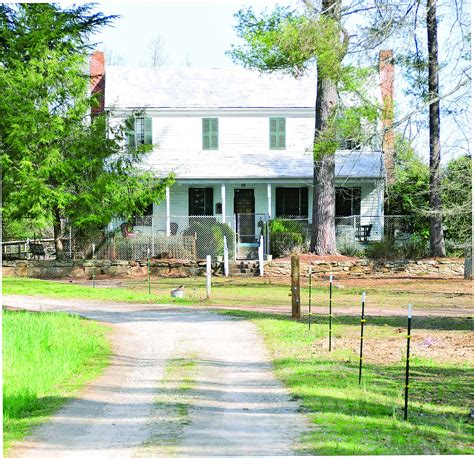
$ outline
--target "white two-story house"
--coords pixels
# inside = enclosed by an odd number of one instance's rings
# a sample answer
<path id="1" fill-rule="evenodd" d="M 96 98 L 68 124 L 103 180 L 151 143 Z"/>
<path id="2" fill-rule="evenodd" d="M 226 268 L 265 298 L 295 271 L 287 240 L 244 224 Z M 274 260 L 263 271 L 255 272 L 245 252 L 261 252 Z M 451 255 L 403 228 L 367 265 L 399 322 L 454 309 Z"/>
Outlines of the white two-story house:
<path id="1" fill-rule="evenodd" d="M 105 91 L 104 107 L 117 121 L 129 118 L 137 111 L 143 112 L 129 123 L 128 141 L 133 144 L 148 143 L 156 145 L 142 165 L 163 178 L 173 171 L 176 181 L 167 191 L 165 201 L 153 205 L 148 212 L 155 230 L 170 235 L 182 232 L 188 226 L 188 216 L 210 216 L 233 227 L 240 236 L 240 242 L 254 243 L 260 232 L 261 221 L 277 218 L 296 218 L 310 225 L 313 206 L 313 170 L 312 145 L 314 132 L 316 85 L 314 76 L 295 79 L 289 76 L 265 75 L 239 68 L 216 69 L 188 68 L 146 68 L 113 66 L 103 67 L 103 53 L 97 52 L 91 57 L 95 75 L 102 74 L 101 89 Z M 336 152 L 336 213 L 343 225 L 372 224 L 372 237 L 378 236 L 383 209 L 384 167 L 382 151 L 342 150 Z M 357 221 L 352 216 L 362 216 Z"/>

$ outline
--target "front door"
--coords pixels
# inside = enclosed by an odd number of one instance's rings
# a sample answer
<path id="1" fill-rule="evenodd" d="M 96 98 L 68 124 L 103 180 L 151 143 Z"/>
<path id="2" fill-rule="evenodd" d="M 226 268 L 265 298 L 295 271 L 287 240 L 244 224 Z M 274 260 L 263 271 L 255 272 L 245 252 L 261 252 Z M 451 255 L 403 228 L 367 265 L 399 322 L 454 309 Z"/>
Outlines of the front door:
<path id="1" fill-rule="evenodd" d="M 240 242 L 245 243 L 251 243 L 255 242 L 255 206 L 254 189 L 234 189 L 234 212 L 237 218 L 237 228 L 240 238 Z"/>

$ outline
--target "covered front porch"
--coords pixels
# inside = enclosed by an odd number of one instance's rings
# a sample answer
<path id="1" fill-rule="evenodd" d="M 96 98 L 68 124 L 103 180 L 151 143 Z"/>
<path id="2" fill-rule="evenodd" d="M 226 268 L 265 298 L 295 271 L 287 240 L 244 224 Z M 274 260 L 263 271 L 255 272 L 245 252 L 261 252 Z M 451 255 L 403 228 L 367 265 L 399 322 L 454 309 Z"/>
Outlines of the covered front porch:
<path id="1" fill-rule="evenodd" d="M 255 253 L 261 237 L 263 234 L 266 254 L 271 252 L 270 241 L 269 222 L 276 219 L 290 228 L 296 224 L 305 244 L 310 238 L 313 202 L 312 181 L 299 179 L 261 180 L 178 180 L 172 187 L 167 189 L 165 201 L 154 205 L 147 215 L 135 218 L 134 231 L 139 234 L 157 234 L 169 236 L 195 234 L 199 237 L 199 231 L 214 232 L 220 230 L 218 225 L 226 225 L 230 230 L 228 238 L 235 237 L 235 258 L 248 257 Z M 337 236 L 360 242 L 367 242 L 381 239 L 383 232 L 383 187 L 373 180 L 361 180 L 349 182 L 345 180 L 337 190 L 337 209 L 344 215 L 336 217 Z"/>

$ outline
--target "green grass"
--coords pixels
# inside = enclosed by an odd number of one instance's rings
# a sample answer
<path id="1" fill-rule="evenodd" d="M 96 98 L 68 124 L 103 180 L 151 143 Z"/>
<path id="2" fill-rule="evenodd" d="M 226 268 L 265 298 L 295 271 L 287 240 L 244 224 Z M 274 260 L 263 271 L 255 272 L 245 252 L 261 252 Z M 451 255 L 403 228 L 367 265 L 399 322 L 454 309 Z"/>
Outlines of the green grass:
<path id="1" fill-rule="evenodd" d="M 109 328 L 103 325 L 74 316 L 61 313 L 36 313 L 13 311 L 3 311 L 3 406 L 4 450 L 8 449 L 12 441 L 21 439 L 35 426 L 42 422 L 62 405 L 86 382 L 98 376 L 109 361 L 110 350 L 106 335 Z"/>
<path id="2" fill-rule="evenodd" d="M 235 278 L 213 277 L 211 299 L 206 301 L 205 277 L 185 278 L 152 278 L 151 296 L 148 292 L 147 279 L 120 280 L 120 286 L 100 287 L 92 288 L 92 282 L 87 286 L 54 281 L 9 277 L 3 277 L 3 294 L 35 295 L 56 298 L 68 298 L 158 304 L 173 304 L 188 305 L 197 304 L 240 308 L 249 307 L 279 307 L 283 310 L 290 310 L 291 301 L 289 284 L 282 284 L 280 278 L 277 282 L 267 278 Z M 441 282 L 446 291 L 438 294 L 432 292 L 434 285 L 423 283 L 424 289 L 419 289 L 419 283 L 412 283 L 405 292 L 398 289 L 408 281 L 401 279 L 398 284 L 377 284 L 364 288 L 358 287 L 333 288 L 333 305 L 336 310 L 340 306 L 351 306 L 359 314 L 361 291 L 366 290 L 368 304 L 376 306 L 406 308 L 407 303 L 413 303 L 417 310 L 428 310 L 443 307 L 450 307 L 462 310 L 471 308 L 472 294 L 455 293 L 463 286 L 455 282 Z M 328 299 L 328 285 L 319 280 L 313 282 L 312 295 L 315 314 L 327 313 Z M 170 290 L 180 285 L 184 285 L 185 299 L 170 298 Z M 303 281 L 301 291 L 301 300 L 304 307 L 308 302 L 308 289 Z M 345 280 L 341 278 L 339 285 L 344 286 Z"/>
<path id="3" fill-rule="evenodd" d="M 177 456 L 176 450 L 185 428 L 190 422 L 190 415 L 192 392 L 196 385 L 195 376 L 198 365 L 195 354 L 184 357 L 170 359 L 167 363 L 163 378 L 160 382 L 158 393 L 155 403 L 155 411 L 152 418 L 153 432 L 151 437 L 142 447 L 141 453 L 153 455 Z"/>
<path id="4" fill-rule="evenodd" d="M 45 280 L 10 277 L 3 277 L 3 294 L 21 295 L 42 296 L 52 298 L 100 300 L 157 304 L 190 304 L 190 300 L 175 298 L 171 298 L 168 289 L 168 295 L 163 294 L 157 295 L 154 291 L 151 295 L 147 292 L 118 288 L 110 288 L 86 286 Z"/>
<path id="5" fill-rule="evenodd" d="M 312 326 L 310 332 L 306 323 L 293 321 L 288 318 L 251 312 L 223 311 L 222 313 L 253 320 L 263 334 L 273 356 L 277 376 L 286 384 L 295 398 L 299 399 L 303 410 L 309 414 L 314 428 L 302 440 L 300 452 L 317 455 L 458 454 L 472 453 L 472 422 L 469 418 L 469 401 L 472 397 L 472 367 L 467 364 L 453 364 L 413 357 L 410 384 L 409 422 L 403 421 L 404 389 L 404 362 L 402 357 L 395 364 L 364 364 L 362 385 L 358 387 L 358 354 L 340 348 L 328 353 L 327 348 L 327 324 L 323 322 Z M 379 339 L 395 333 L 393 322 L 386 326 L 366 325 L 366 335 Z M 358 325 L 338 322 L 334 329 L 336 338 L 350 333 L 357 334 Z M 400 338 L 404 338 L 406 334 L 399 334 Z M 449 320 L 444 326 L 449 328 Z"/>

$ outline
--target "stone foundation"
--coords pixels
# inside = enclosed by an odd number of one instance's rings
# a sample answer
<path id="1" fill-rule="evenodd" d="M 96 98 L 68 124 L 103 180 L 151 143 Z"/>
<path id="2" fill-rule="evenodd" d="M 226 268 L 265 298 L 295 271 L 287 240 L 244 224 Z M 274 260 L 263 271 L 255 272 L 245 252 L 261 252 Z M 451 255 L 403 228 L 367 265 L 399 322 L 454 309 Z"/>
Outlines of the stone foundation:
<path id="1" fill-rule="evenodd" d="M 464 277 L 464 259 L 432 259 L 412 261 L 406 260 L 382 261 L 375 261 L 364 259 L 354 259 L 341 261 L 326 261 L 314 260 L 310 261 L 314 275 L 327 275 L 331 273 L 338 275 L 361 276 L 423 276 Z M 94 263 L 90 260 L 66 261 L 46 260 L 48 261 L 36 260 L 32 261 L 3 261 L 3 275 L 46 279 L 51 278 L 91 278 L 94 270 Z M 153 260 L 151 264 L 151 275 L 165 277 L 187 277 L 205 275 L 205 260 L 194 262 L 183 260 Z M 110 277 L 142 277 L 147 275 L 147 261 L 116 261 L 96 260 L 95 265 L 95 273 L 97 277 L 103 276 Z M 280 277 L 289 277 L 291 270 L 291 262 L 287 260 L 283 261 L 276 260 L 265 263 L 264 270 L 265 276 Z M 213 275 L 221 276 L 223 271 L 221 263 L 213 263 Z M 308 274 L 307 263 L 301 262 L 301 275 L 305 278 Z"/>

